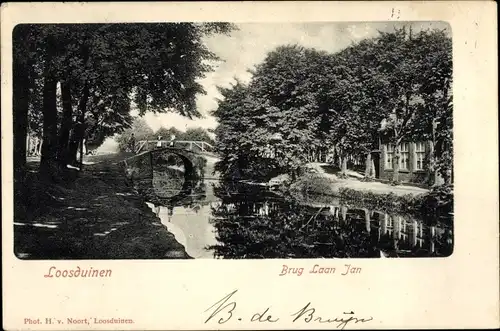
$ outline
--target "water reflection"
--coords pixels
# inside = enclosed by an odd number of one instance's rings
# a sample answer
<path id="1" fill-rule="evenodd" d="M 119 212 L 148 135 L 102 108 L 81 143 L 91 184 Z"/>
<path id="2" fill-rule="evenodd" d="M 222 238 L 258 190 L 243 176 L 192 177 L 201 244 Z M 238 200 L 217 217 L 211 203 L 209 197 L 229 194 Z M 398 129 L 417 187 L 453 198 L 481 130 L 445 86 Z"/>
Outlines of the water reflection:
<path id="1" fill-rule="evenodd" d="M 167 198 L 153 194 L 149 196 L 150 206 L 193 258 L 230 258 L 234 259 L 249 258 L 359 258 L 447 256 L 452 253 L 453 241 L 450 223 L 439 221 L 436 225 L 428 226 L 416 216 L 387 213 L 351 205 L 343 205 L 338 200 L 326 205 L 305 204 L 292 199 L 286 199 L 260 187 L 234 182 L 224 183 L 198 181 L 187 184 L 183 183 L 179 193 Z"/>
<path id="2" fill-rule="evenodd" d="M 342 258 L 448 256 L 452 251 L 452 228 L 442 221 L 432 226 L 426 226 L 423 221 L 414 216 L 386 213 L 355 206 L 342 205 L 339 201 L 334 201 L 329 205 L 305 205 L 297 201 L 282 198 L 256 189 L 250 190 L 242 188 L 236 193 L 228 193 L 223 184 L 216 195 L 221 199 L 219 205 L 212 210 L 212 221 L 217 231 L 217 238 L 220 244 L 214 246 L 215 254 L 227 258 L 302 258 L 333 257 Z"/>
<path id="3" fill-rule="evenodd" d="M 184 245 L 187 253 L 194 258 L 214 258 L 213 252 L 206 247 L 216 244 L 213 227 L 207 221 L 210 216 L 210 205 L 203 205 L 198 210 L 184 206 L 169 207 L 161 206 L 157 206 L 150 204 L 162 221 L 162 222 L 175 237 L 177 241 Z"/>
<path id="4" fill-rule="evenodd" d="M 149 206 L 156 214 L 160 218 L 162 222 L 175 237 L 177 241 L 184 245 L 187 253 L 194 258 L 213 258 L 213 252 L 206 247 L 216 244 L 213 226 L 208 222 L 211 210 L 210 206 L 210 202 L 214 200 L 211 186 L 202 181 L 190 182 L 188 186 L 183 184 L 184 189 L 179 194 L 166 198 L 153 195 L 149 197 Z"/>

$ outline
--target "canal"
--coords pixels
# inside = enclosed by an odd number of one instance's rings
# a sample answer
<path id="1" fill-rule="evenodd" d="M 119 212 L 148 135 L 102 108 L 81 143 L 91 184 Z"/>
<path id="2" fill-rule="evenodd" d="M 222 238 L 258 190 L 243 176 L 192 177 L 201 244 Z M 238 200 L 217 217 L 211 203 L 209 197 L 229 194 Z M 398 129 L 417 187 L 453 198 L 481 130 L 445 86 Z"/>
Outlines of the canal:
<path id="1" fill-rule="evenodd" d="M 193 258 L 227 258 L 231 259 L 254 258 L 370 258 L 450 256 L 453 248 L 452 220 L 448 219 L 427 223 L 417 215 L 398 214 L 366 209 L 353 203 L 345 203 L 336 198 L 321 199 L 322 203 L 303 202 L 272 191 L 264 187 L 236 182 L 223 182 L 216 179 L 202 179 L 186 183 L 182 177 L 182 170 L 174 164 L 154 173 L 152 181 L 138 185 L 147 197 L 148 205 Z"/>

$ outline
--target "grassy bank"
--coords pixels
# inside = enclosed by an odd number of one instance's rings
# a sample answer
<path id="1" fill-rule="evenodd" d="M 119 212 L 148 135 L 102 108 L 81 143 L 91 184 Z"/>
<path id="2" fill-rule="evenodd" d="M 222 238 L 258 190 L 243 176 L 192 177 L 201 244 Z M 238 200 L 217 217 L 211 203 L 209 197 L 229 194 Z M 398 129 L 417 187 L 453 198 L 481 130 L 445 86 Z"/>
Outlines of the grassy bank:
<path id="1" fill-rule="evenodd" d="M 346 205 L 354 205 L 358 208 L 365 208 L 383 212 L 403 214 L 414 214 L 430 225 L 440 221 L 451 223 L 453 218 L 453 186 L 440 186 L 427 190 L 408 187 L 408 193 L 404 194 L 406 188 L 396 187 L 399 191 L 393 192 L 393 186 L 381 186 L 377 183 L 379 189 L 372 190 L 374 183 L 361 181 L 353 179 L 348 180 L 335 178 L 321 173 L 307 173 L 282 189 L 285 193 L 302 202 L 310 204 L 323 204 L 340 203 Z"/>
<path id="2" fill-rule="evenodd" d="M 72 180 L 56 184 L 47 184 L 38 180 L 36 173 L 31 173 L 28 179 L 27 196 L 24 203 L 17 201 L 14 219 L 15 241 L 14 249 L 17 257 L 29 259 L 152 259 L 189 258 L 183 246 L 176 241 L 174 237 L 145 203 L 145 199 L 126 183 L 124 176 L 109 162 L 85 167 L 84 172 L 74 172 Z"/>

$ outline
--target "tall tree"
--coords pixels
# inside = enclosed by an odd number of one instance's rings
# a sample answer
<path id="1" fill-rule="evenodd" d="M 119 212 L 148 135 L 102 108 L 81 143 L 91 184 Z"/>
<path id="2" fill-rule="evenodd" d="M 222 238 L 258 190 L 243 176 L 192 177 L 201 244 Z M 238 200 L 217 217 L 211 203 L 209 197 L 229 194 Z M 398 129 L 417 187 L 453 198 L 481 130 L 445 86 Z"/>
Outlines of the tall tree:
<path id="1" fill-rule="evenodd" d="M 439 171 L 444 178 L 448 177 L 447 173 L 451 168 L 442 162 L 442 158 L 447 159 L 452 147 L 452 114 L 451 109 L 452 87 L 452 44 L 451 39 L 444 30 L 435 30 L 433 31 L 423 31 L 415 35 L 413 39 L 416 59 L 420 64 L 420 86 L 419 93 L 422 99 L 422 109 L 417 115 L 416 125 L 411 129 L 413 137 L 430 142 L 430 149 L 428 167 L 430 176 L 429 181 L 432 185 L 437 182 L 437 176 Z"/>
<path id="2" fill-rule="evenodd" d="M 387 105 L 390 104 L 390 95 L 387 93 L 389 85 L 388 80 L 378 72 L 378 63 L 375 55 L 376 49 L 376 39 L 366 39 L 346 49 L 338 54 L 341 62 L 347 67 L 351 69 L 351 74 L 349 82 L 345 85 L 347 89 L 344 93 L 347 95 L 352 94 L 350 98 L 347 102 L 351 105 L 349 113 L 349 121 L 350 127 L 349 134 L 346 138 L 351 139 L 351 144 L 349 150 L 350 154 L 365 157 L 365 178 L 370 177 L 372 170 L 371 151 L 378 148 L 377 144 L 379 132 L 380 123 L 387 115 L 389 111 Z"/>
<path id="3" fill-rule="evenodd" d="M 256 102 L 251 110 L 252 116 L 252 129 L 255 153 L 261 156 L 271 147 L 278 153 L 274 158 L 278 168 L 285 172 L 290 173 L 293 177 L 297 175 L 301 166 L 306 163 L 308 150 L 312 147 L 321 146 L 322 142 L 317 139 L 317 129 L 321 119 L 317 115 L 318 110 L 317 101 L 317 94 L 323 61 L 325 53 L 295 45 L 281 46 L 269 53 L 263 63 L 259 65 L 249 86 L 252 97 Z"/>
<path id="4" fill-rule="evenodd" d="M 44 145 L 40 171 L 48 178 L 57 178 L 57 159 L 64 168 L 68 157 L 76 156 L 76 146 L 81 143 L 88 128 L 84 121 L 95 116 L 87 111 L 94 106 L 91 102 L 102 102 L 93 96 L 101 95 L 109 99 L 109 95 L 116 95 L 130 102 L 134 97 L 141 113 L 148 111 L 164 112 L 175 111 L 187 116 L 196 116 L 195 95 L 204 92 L 197 80 L 213 68 L 211 64 L 218 59 L 200 39 L 207 35 L 217 33 L 229 33 L 234 26 L 226 23 L 167 23 L 163 24 L 125 24 L 31 25 L 14 35 L 15 63 L 15 108 L 21 110 L 16 112 L 15 124 L 19 159 L 25 158 L 21 149 L 21 136 L 25 141 L 26 135 L 24 131 L 27 106 L 22 104 L 27 90 L 22 88 L 37 79 L 29 76 L 28 63 L 43 66 L 43 101 Z M 56 103 L 56 85 L 61 81 L 63 105 L 62 120 L 59 124 Z M 23 38 L 37 33 L 37 38 L 27 38 L 33 45 L 34 51 L 27 56 L 21 53 L 25 42 Z M 109 120 L 115 118 L 120 123 L 120 116 L 104 116 Z M 69 135 L 70 143 L 66 143 Z"/>
<path id="5" fill-rule="evenodd" d="M 422 100 L 418 92 L 420 85 L 419 77 L 421 64 L 415 57 L 415 45 L 411 29 L 405 27 L 395 30 L 395 32 L 387 33 L 382 32 L 377 41 L 377 55 L 381 74 L 385 76 L 389 83 L 389 93 L 390 97 L 388 104 L 393 111 L 385 119 L 384 127 L 394 148 L 393 167 L 393 182 L 399 182 L 400 154 L 401 143 L 406 139 L 411 136 L 412 128 L 416 125 L 417 119 L 417 114 L 421 108 Z"/>
<path id="6" fill-rule="evenodd" d="M 250 134 L 251 118 L 249 112 L 251 101 L 251 97 L 247 86 L 238 81 L 234 85 L 229 88 L 218 88 L 223 98 L 219 102 L 218 108 L 212 114 L 218 119 L 218 125 L 215 131 L 217 139 L 216 151 L 221 157 L 221 161 L 217 163 L 215 168 L 225 177 L 231 178 L 244 176 L 247 171 L 251 174 L 252 162 L 255 160 L 250 153 L 250 149 L 253 145 Z"/>
<path id="7" fill-rule="evenodd" d="M 253 77 L 247 86 L 238 83 L 230 89 L 221 89 L 224 98 L 214 113 L 220 124 L 216 131 L 219 153 L 224 157 L 219 166 L 223 173 L 231 169 L 252 169 L 252 163 L 260 163 L 260 168 L 255 167 L 255 179 L 274 172 L 294 174 L 308 160 L 307 155 L 311 149 L 335 147 L 340 160 L 341 173 L 345 175 L 349 158 L 366 158 L 365 176 L 369 177 L 372 172 L 371 152 L 378 147 L 378 141 L 382 132 L 395 148 L 393 163 L 393 181 L 399 182 L 400 147 L 402 142 L 410 140 L 423 132 L 431 133 L 432 123 L 441 123 L 444 134 L 438 134 L 432 139 L 439 148 L 439 155 L 444 173 L 449 173 L 451 163 L 449 159 L 452 139 L 450 106 L 451 88 L 451 42 L 444 32 L 426 31 L 415 34 L 407 26 L 391 32 L 381 32 L 379 36 L 362 41 L 334 54 L 328 54 L 297 46 L 282 46 L 269 53 L 263 62 L 252 71 Z"/>
<path id="8" fill-rule="evenodd" d="M 329 57 L 327 64 L 327 68 L 322 85 L 322 98 L 324 107 L 328 108 L 329 133 L 328 141 L 335 146 L 340 163 L 342 176 L 346 176 L 347 166 L 347 158 L 355 153 L 359 142 L 357 138 L 360 118 L 355 105 L 356 82 L 352 70 L 341 56 L 336 54 Z"/>
<path id="9" fill-rule="evenodd" d="M 405 140 L 417 139 L 430 141 L 430 152 L 428 166 L 429 173 L 432 174 L 431 183 L 436 183 L 438 169 L 435 160 L 435 146 L 437 142 L 436 130 L 438 123 L 447 123 L 451 117 L 448 106 L 451 96 L 452 70 L 452 58 L 451 40 L 444 31 L 422 31 L 416 34 L 406 27 L 391 33 L 382 33 L 377 44 L 380 49 L 377 53 L 381 65 L 380 71 L 390 83 L 389 89 L 393 101 L 389 103 L 393 109 L 392 113 L 386 118 L 385 127 L 394 146 L 395 155 L 393 163 L 394 169 L 393 181 L 398 181 L 400 150 L 400 143 Z"/>
<path id="10" fill-rule="evenodd" d="M 57 102 L 56 93 L 58 78 L 58 67 L 60 47 L 58 43 L 58 34 L 61 32 L 56 28 L 52 29 L 46 30 L 47 34 L 45 40 L 43 83 L 43 106 L 42 110 L 43 116 L 43 139 L 42 152 L 40 164 L 40 173 L 43 175 L 44 179 L 55 180 L 58 178 L 58 167 L 57 163 L 58 145 L 58 131 L 57 108 Z"/>
<path id="11" fill-rule="evenodd" d="M 13 43 L 13 133 L 14 139 L 13 146 L 14 153 L 13 157 L 14 163 L 14 178 L 16 183 L 22 184 L 24 180 L 26 161 L 26 138 L 28 133 L 29 123 L 28 115 L 30 108 L 30 101 L 34 99 L 34 95 L 33 90 L 37 87 L 35 83 L 37 60 L 36 54 L 39 38 L 38 32 L 29 25 L 20 24 L 15 27 L 13 31 L 13 38 L 16 42 Z"/>

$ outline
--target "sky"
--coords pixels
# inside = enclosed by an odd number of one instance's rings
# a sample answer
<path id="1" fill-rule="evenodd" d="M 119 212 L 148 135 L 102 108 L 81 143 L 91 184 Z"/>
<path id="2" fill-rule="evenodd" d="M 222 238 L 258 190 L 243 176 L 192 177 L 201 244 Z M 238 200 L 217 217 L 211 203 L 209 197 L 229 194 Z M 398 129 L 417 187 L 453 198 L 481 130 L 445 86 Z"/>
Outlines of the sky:
<path id="1" fill-rule="evenodd" d="M 264 60 L 267 53 L 281 45 L 294 44 L 335 53 L 363 39 L 376 36 L 379 31 L 391 31 L 396 27 L 409 23 L 394 22 L 372 23 L 330 23 L 321 22 L 317 23 L 255 23 L 237 24 L 238 30 L 232 32 L 229 36 L 217 35 L 203 39 L 209 49 L 221 58 L 215 70 L 199 81 L 208 94 L 197 96 L 197 107 L 203 117 L 192 120 L 177 114 L 145 114 L 145 120 L 155 131 L 161 127 L 169 127 L 173 126 L 182 131 L 190 127 L 216 128 L 217 122 L 209 113 L 217 108 L 217 100 L 220 96 L 217 90 L 217 86 L 229 87 L 235 77 L 244 82 L 248 82 L 251 78 L 249 70 Z M 415 32 L 422 29 L 444 29 L 449 27 L 446 23 L 438 22 L 414 22 L 410 24 Z"/>

